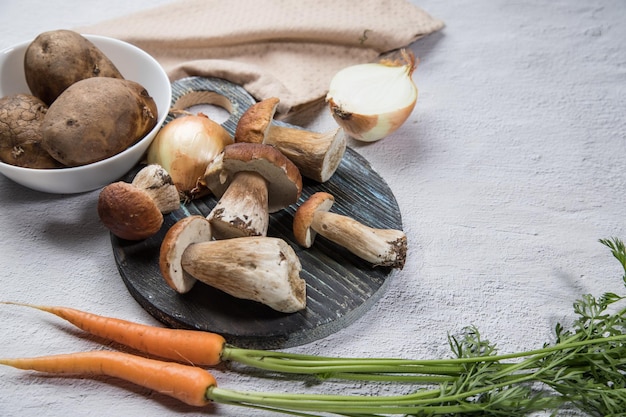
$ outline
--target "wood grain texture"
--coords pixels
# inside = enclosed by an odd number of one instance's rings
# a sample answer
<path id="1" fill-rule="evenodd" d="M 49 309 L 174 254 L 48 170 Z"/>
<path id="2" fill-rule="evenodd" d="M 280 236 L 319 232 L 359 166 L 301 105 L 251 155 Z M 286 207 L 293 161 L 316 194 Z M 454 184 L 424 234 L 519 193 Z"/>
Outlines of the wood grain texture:
<path id="1" fill-rule="evenodd" d="M 307 281 L 307 308 L 301 312 L 290 314 L 279 313 L 257 302 L 237 299 L 199 282 L 186 294 L 178 294 L 165 283 L 158 268 L 158 253 L 163 236 L 175 222 L 189 215 L 208 215 L 217 201 L 211 195 L 183 205 L 180 209 L 166 216 L 163 226 L 158 234 L 146 240 L 137 242 L 125 241 L 112 235 L 112 246 L 119 272 L 129 291 L 141 306 L 156 318 L 171 327 L 198 329 L 222 334 L 228 342 L 241 347 L 268 349 L 284 348 L 305 344 L 326 336 L 348 325 L 370 308 L 384 292 L 393 271 L 389 268 L 374 267 L 319 235 L 311 249 L 301 248 L 294 240 L 291 227 L 296 207 L 316 191 L 325 191 L 334 195 L 336 200 L 332 212 L 350 216 L 372 227 L 402 229 L 401 215 L 395 197 L 382 177 L 373 170 L 368 161 L 352 149 L 348 148 L 341 164 L 331 179 L 324 184 L 305 179 L 302 194 L 298 203 L 271 215 L 268 235 L 282 238 L 295 249 L 302 264 L 301 277 Z M 194 78 L 179 80 L 173 84 L 173 103 L 189 91 L 200 89 L 215 89 L 234 102 L 233 109 L 245 111 L 251 99 L 244 90 L 221 80 Z M 232 133 L 237 119 L 232 117 L 223 126 Z"/>

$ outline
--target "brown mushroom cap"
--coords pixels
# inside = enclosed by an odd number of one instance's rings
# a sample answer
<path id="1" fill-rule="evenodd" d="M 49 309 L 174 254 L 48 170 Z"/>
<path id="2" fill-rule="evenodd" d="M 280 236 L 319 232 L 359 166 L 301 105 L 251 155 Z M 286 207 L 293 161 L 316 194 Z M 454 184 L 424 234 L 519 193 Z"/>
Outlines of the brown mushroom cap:
<path id="1" fill-rule="evenodd" d="M 238 122 L 234 137 L 235 142 L 264 143 L 267 134 L 271 126 L 271 124 L 279 103 L 279 99 L 275 97 L 271 97 L 256 103 L 247 109 Z"/>
<path id="2" fill-rule="evenodd" d="M 179 293 L 186 293 L 192 288 L 196 281 L 196 279 L 184 271 L 181 262 L 184 251 L 192 244 L 210 241 L 212 237 L 210 222 L 204 216 L 194 215 L 182 219 L 177 222 L 169 229 L 164 238 L 160 247 L 159 264 L 160 270 L 164 278 L 168 285 Z"/>
<path id="3" fill-rule="evenodd" d="M 318 212 L 328 212 L 334 203 L 334 196 L 325 192 L 317 192 L 310 196 L 308 200 L 301 204 L 294 215 L 293 224 L 293 231 L 296 241 L 302 246 L 307 248 L 311 247 L 317 234 L 311 227 L 315 213 Z"/>
<path id="4" fill-rule="evenodd" d="M 302 178 L 298 169 L 291 161 L 273 146 L 253 143 L 235 143 L 225 147 L 222 153 L 206 170 L 205 181 L 217 198 L 221 197 L 225 190 L 238 172 L 255 172 L 262 176 L 267 181 L 268 193 L 268 212 L 275 212 L 297 202 L 302 190 Z M 216 188 L 213 184 L 220 184 Z"/>
<path id="5" fill-rule="evenodd" d="M 142 190 L 131 184 L 119 181 L 108 185 L 101 190 L 98 201 L 97 212 L 103 224 L 115 235 L 123 239 L 132 240 L 141 240 L 156 234 L 160 229 L 164 220 L 161 212 L 152 198 L 146 191 Z"/>

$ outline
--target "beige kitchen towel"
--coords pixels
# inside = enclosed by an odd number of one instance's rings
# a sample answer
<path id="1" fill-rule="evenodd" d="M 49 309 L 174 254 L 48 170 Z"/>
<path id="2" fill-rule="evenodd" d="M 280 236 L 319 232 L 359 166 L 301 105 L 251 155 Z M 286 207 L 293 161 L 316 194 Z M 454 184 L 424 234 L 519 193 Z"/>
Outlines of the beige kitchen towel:
<path id="1" fill-rule="evenodd" d="M 86 27 L 75 28 L 83 33 L 114 37 L 136 45 L 151 54 L 162 64 L 172 81 L 188 76 L 211 76 L 223 78 L 242 86 L 258 100 L 274 96 L 280 99 L 279 113 L 286 114 L 324 98 L 333 75 L 339 70 L 350 65 L 375 61 L 383 54 L 408 45 L 420 38 L 442 28 L 443 22 L 405 0 L 180 0 L 169 4 Z"/>

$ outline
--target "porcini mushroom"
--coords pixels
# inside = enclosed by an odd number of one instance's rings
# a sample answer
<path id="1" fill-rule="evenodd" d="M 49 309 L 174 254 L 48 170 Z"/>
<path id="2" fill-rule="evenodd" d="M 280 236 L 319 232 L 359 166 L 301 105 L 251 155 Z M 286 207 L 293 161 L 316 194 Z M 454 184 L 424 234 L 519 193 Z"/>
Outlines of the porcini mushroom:
<path id="1" fill-rule="evenodd" d="M 237 125 L 234 137 L 236 142 L 262 143 L 274 146 L 289 158 L 298 168 L 302 176 L 321 182 L 327 181 L 334 173 L 340 164 L 346 149 L 346 140 L 343 129 L 339 128 L 323 133 L 319 133 L 303 129 L 272 123 L 279 102 L 278 98 L 273 97 L 261 101 L 251 106 L 241 117 Z"/>
<path id="2" fill-rule="evenodd" d="M 193 215 L 178 221 L 169 229 L 164 238 L 160 249 L 159 264 L 162 275 L 169 286 L 180 293 L 187 293 L 198 280 L 235 297 L 260 302 L 280 312 L 291 313 L 304 309 L 306 305 L 306 283 L 300 276 L 301 264 L 294 250 L 281 238 L 256 236 L 224 240 L 212 240 L 212 228 L 209 221 L 203 216 Z"/>
<path id="3" fill-rule="evenodd" d="M 157 233 L 163 224 L 163 214 L 176 210 L 180 206 L 179 194 L 170 176 L 162 167 L 152 164 L 141 169 L 136 175 L 131 183 L 121 181 L 115 182 L 104 187 L 99 194 L 97 209 L 99 217 L 104 225 L 115 235 L 123 239 L 132 240 L 139 240 L 147 238 Z"/>
<path id="4" fill-rule="evenodd" d="M 248 236 L 266 236 L 269 225 L 269 214 L 280 210 L 297 202 L 302 190 L 302 178 L 297 167 L 277 149 L 269 145 L 249 143 L 236 143 L 225 147 L 222 153 L 210 163 L 205 174 L 205 184 L 219 200 L 207 217 L 210 221 L 213 228 L 213 235 L 218 239 Z"/>
<path id="5" fill-rule="evenodd" d="M 334 202 L 334 198 L 331 194 L 324 192 L 316 192 L 299 206 L 294 216 L 293 229 L 295 239 L 302 247 L 311 248 L 317 233 L 343 247 L 357 256 L 377 266 L 385 266 L 402 269 L 405 263 L 407 247 L 407 239 L 405 234 L 402 230 L 372 228 L 344 215 L 329 212 Z"/>

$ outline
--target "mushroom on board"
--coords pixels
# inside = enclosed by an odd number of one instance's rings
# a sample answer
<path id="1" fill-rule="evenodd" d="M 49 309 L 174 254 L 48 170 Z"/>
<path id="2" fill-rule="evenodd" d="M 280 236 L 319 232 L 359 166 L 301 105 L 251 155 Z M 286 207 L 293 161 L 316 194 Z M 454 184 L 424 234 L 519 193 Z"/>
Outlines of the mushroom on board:
<path id="1" fill-rule="evenodd" d="M 179 293 L 187 293 L 198 280 L 238 298 L 260 302 L 280 312 L 289 313 L 300 311 L 306 307 L 306 285 L 304 279 L 300 278 L 301 264 L 298 257 L 290 245 L 280 238 L 259 236 L 222 240 L 212 240 L 212 229 L 208 219 L 199 215 L 193 215 L 178 221 L 169 229 L 164 238 L 160 249 L 159 264 L 161 272 L 168 285 Z"/>
<path id="2" fill-rule="evenodd" d="M 163 215 L 179 208 L 180 204 L 179 193 L 170 176 L 160 165 L 152 164 L 141 169 L 133 179 L 131 183 L 120 181 L 109 184 L 102 189 L 99 195 L 97 209 L 100 220 L 114 235 L 127 240 L 140 240 L 145 239 L 157 233 L 163 224 Z"/>
<path id="3" fill-rule="evenodd" d="M 339 128 L 323 133 L 318 133 L 298 128 L 280 125 L 272 123 L 279 102 L 278 98 L 272 97 L 254 104 L 242 115 L 237 125 L 234 137 L 235 142 L 263 143 L 274 146 L 289 158 L 298 168 L 302 176 L 321 182 L 327 181 L 334 173 L 340 164 L 346 149 L 346 136 L 343 129 Z"/>
<path id="4" fill-rule="evenodd" d="M 334 198 L 331 194 L 324 192 L 316 192 L 298 208 L 294 216 L 293 229 L 295 239 L 301 246 L 308 248 L 312 246 L 317 233 L 345 248 L 357 256 L 377 266 L 385 266 L 402 269 L 406 260 L 407 240 L 405 233 L 401 230 L 372 228 L 361 223 L 356 220 L 346 216 L 329 212 L 334 202 Z"/>
<path id="5" fill-rule="evenodd" d="M 302 190 L 302 178 L 297 167 L 284 155 L 273 146 L 253 143 L 236 143 L 228 146 L 208 165 L 204 178 L 206 185 L 219 200 L 207 217 L 211 222 L 214 238 L 219 239 L 248 236 L 266 236 L 269 225 L 269 214 L 280 210 L 297 202 Z"/>

